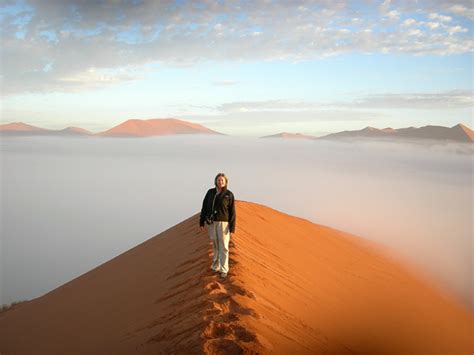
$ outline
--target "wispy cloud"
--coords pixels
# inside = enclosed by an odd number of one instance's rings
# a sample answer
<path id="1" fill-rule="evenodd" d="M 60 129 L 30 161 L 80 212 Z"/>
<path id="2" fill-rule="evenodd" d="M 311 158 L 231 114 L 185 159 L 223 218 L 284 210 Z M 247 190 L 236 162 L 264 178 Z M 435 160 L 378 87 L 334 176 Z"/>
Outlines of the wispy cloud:
<path id="1" fill-rule="evenodd" d="M 156 65 L 189 66 L 201 61 L 266 60 L 282 59 L 290 61 L 297 61 L 335 56 L 350 53 L 406 53 L 416 55 L 446 55 L 472 52 L 474 44 L 470 27 L 473 16 L 471 3 L 467 1 L 454 3 L 450 1 L 422 1 L 415 4 L 410 1 L 391 2 L 386 0 L 377 7 L 338 1 L 273 1 L 257 0 L 249 2 L 177 1 L 110 1 L 101 3 L 76 1 L 49 1 L 31 0 L 24 4 L 3 3 L 1 9 L 3 94 L 15 94 L 30 91 L 74 91 L 139 79 Z M 215 85 L 226 85 L 224 81 Z"/>
<path id="2" fill-rule="evenodd" d="M 230 113 L 233 112 L 249 112 L 280 111 L 305 111 L 324 108 L 325 104 L 315 102 L 311 102 L 292 100 L 285 100 L 282 99 L 278 100 L 252 101 L 247 101 L 233 102 L 225 103 L 217 107 L 217 111 Z"/>
<path id="3" fill-rule="evenodd" d="M 230 80 L 221 80 L 217 81 L 213 81 L 212 84 L 218 86 L 233 86 L 238 84 L 238 81 Z"/>
<path id="4" fill-rule="evenodd" d="M 449 5 L 446 10 L 454 14 L 463 16 L 469 18 L 470 20 L 474 20 L 474 11 L 473 6 L 471 1 L 467 1 L 466 4 L 459 3 Z"/>
<path id="5" fill-rule="evenodd" d="M 388 93 L 362 96 L 346 101 L 314 101 L 279 99 L 275 100 L 241 101 L 227 102 L 217 106 L 195 106 L 191 109 L 182 112 L 183 119 L 187 119 L 204 122 L 215 127 L 228 127 L 230 123 L 235 130 L 243 129 L 241 125 L 247 125 L 251 122 L 253 127 L 262 126 L 267 127 L 272 124 L 287 125 L 278 127 L 306 127 L 306 132 L 312 133 L 315 129 L 315 123 L 321 123 L 328 122 L 342 124 L 361 122 L 365 125 L 375 125 L 380 121 L 386 122 L 395 117 L 388 110 L 424 110 L 429 111 L 463 109 L 474 107 L 473 92 L 464 90 L 454 90 L 445 92 L 431 93 L 427 92 L 409 93 Z"/>
<path id="6" fill-rule="evenodd" d="M 217 111 L 200 114 L 183 114 L 182 118 L 200 122 L 211 123 L 214 125 L 220 125 L 224 127 L 229 127 L 229 122 L 233 122 L 238 127 L 248 131 L 248 125 L 251 124 L 253 128 L 260 125 L 288 124 L 288 127 L 292 127 L 296 124 L 306 123 L 310 125 L 312 131 L 316 128 L 315 123 L 327 121 L 328 122 L 347 122 L 351 121 L 356 122 L 373 122 L 386 117 L 384 113 L 367 110 L 351 110 L 342 108 L 340 109 L 308 110 L 296 111 L 273 109 L 275 110 L 257 111 L 233 111 L 227 112 Z"/>
<path id="7" fill-rule="evenodd" d="M 452 109 L 456 109 L 474 107 L 474 99 L 472 91 L 460 90 L 454 90 L 449 92 L 437 93 L 402 93 L 390 94 L 392 93 L 372 95 L 359 99 L 344 105 L 351 107 L 374 108 L 397 109 L 425 109 L 429 110 Z"/>
<path id="8" fill-rule="evenodd" d="M 450 91 L 437 93 L 388 93 L 362 96 L 349 101 L 313 102 L 293 100 L 283 100 L 245 101 L 224 103 L 215 108 L 217 112 L 231 113 L 240 112 L 291 112 L 295 113 L 304 111 L 319 112 L 330 110 L 353 109 L 421 109 L 428 110 L 451 109 L 458 109 L 474 107 L 474 99 L 472 91 L 460 90 L 454 90 Z"/>

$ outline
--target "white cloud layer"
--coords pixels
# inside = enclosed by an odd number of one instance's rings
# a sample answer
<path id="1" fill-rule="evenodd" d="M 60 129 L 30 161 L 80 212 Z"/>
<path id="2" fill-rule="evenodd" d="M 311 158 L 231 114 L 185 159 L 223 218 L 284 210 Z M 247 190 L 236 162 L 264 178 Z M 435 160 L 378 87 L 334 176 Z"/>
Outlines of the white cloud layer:
<path id="1" fill-rule="evenodd" d="M 474 309 L 474 291 L 472 287 L 472 153 L 458 154 L 461 144 L 431 146 L 372 142 L 348 144 L 340 142 L 243 138 L 219 136 L 209 137 L 186 135 L 133 140 L 122 138 L 107 140 L 41 138 L 30 141 L 14 139 L 2 143 L 3 180 L 6 187 L 3 191 L 4 275 L 2 292 L 4 304 L 41 295 L 199 212 L 204 195 L 218 170 L 230 175 L 230 187 L 238 199 L 263 204 L 280 211 L 381 243 L 426 271 L 438 284 Z M 244 232 L 237 216 L 236 233 Z"/>

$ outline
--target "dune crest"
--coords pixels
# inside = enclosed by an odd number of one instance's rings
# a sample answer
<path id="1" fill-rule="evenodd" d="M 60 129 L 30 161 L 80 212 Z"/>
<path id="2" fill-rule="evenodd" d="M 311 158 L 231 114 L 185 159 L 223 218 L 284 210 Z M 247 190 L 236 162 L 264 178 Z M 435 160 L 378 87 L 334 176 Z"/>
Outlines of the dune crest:
<path id="1" fill-rule="evenodd" d="M 221 135 L 221 133 L 210 129 L 202 125 L 183 120 L 172 118 L 156 118 L 152 119 L 130 119 L 114 127 L 102 132 L 96 133 L 95 136 L 112 137 L 142 137 L 181 134 L 216 134 Z"/>
<path id="2" fill-rule="evenodd" d="M 293 139 L 313 139 L 317 138 L 315 136 L 307 135 L 300 133 L 281 132 L 281 133 L 270 135 L 264 136 L 260 138 L 274 138 Z"/>
<path id="3" fill-rule="evenodd" d="M 102 353 L 125 354 L 188 353 L 227 354 L 258 353 L 262 354 L 359 353 L 369 354 L 422 353 L 466 354 L 472 352 L 472 314 L 448 295 L 442 293 L 404 267 L 383 256 L 374 244 L 343 232 L 283 213 L 256 203 L 236 201 L 237 217 L 236 233 L 230 242 L 229 276 L 226 280 L 210 270 L 212 249 L 208 236 L 198 228 L 199 213 L 40 297 L 0 313 L 0 353 Z"/>

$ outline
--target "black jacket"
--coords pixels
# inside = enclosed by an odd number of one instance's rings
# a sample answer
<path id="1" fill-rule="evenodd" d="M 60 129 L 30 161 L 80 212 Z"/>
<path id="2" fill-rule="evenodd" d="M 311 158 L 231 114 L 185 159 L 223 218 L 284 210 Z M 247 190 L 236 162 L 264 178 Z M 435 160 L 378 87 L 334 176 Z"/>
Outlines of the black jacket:
<path id="1" fill-rule="evenodd" d="M 217 187 L 215 187 L 208 190 L 204 198 L 200 215 L 200 220 L 199 222 L 200 226 L 204 226 L 206 216 L 210 216 L 214 197 L 216 197 L 214 204 L 214 221 L 229 221 L 229 229 L 230 233 L 235 233 L 236 216 L 235 205 L 235 201 L 233 193 L 225 187 L 224 187 L 220 193 L 216 196 L 217 191 Z"/>

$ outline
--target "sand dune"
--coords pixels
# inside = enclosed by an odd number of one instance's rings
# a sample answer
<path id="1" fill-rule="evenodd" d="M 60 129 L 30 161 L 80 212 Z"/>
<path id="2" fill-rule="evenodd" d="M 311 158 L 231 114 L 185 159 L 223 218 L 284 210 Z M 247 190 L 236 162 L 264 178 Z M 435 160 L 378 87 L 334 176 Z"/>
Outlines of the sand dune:
<path id="1" fill-rule="evenodd" d="M 130 119 L 120 124 L 102 132 L 94 133 L 79 127 L 68 127 L 60 130 L 46 129 L 30 125 L 20 122 L 14 122 L 6 124 L 0 124 L 0 135 L 5 136 L 36 136 L 40 135 L 53 136 L 79 136 L 102 137 L 143 137 L 182 134 L 213 134 L 224 135 L 199 124 L 173 118 L 164 118 L 162 119 Z"/>
<path id="2" fill-rule="evenodd" d="M 92 132 L 86 130 L 79 127 L 74 127 L 70 126 L 60 130 L 46 129 L 34 126 L 20 122 L 14 122 L 6 124 L 0 124 L 0 135 L 7 136 L 93 136 Z"/>
<path id="3" fill-rule="evenodd" d="M 233 354 L 248 353 L 307 354 L 311 353 L 416 354 L 470 354 L 474 349 L 471 341 L 473 315 L 447 295 L 418 278 L 414 273 L 380 254 L 373 244 L 337 230 L 288 215 L 262 205 L 236 200 L 238 221 L 235 234 L 230 243 L 230 277 L 224 281 L 210 270 L 211 245 L 207 235 L 198 229 L 198 213 L 169 229 L 44 295 L 0 314 L 0 354 L 133 354 L 208 353 Z"/>
<path id="4" fill-rule="evenodd" d="M 96 133 L 95 136 L 114 137 L 141 137 L 167 135 L 180 134 L 222 134 L 199 124 L 173 118 L 164 118 L 162 119 L 148 119 L 144 120 L 140 119 L 130 119 L 122 123 L 103 132 Z"/>
<path id="5" fill-rule="evenodd" d="M 0 127 L 0 131 L 46 131 L 48 130 L 38 127 L 34 126 L 20 122 L 10 122 L 12 123 L 5 124 L 1 124 Z"/>

